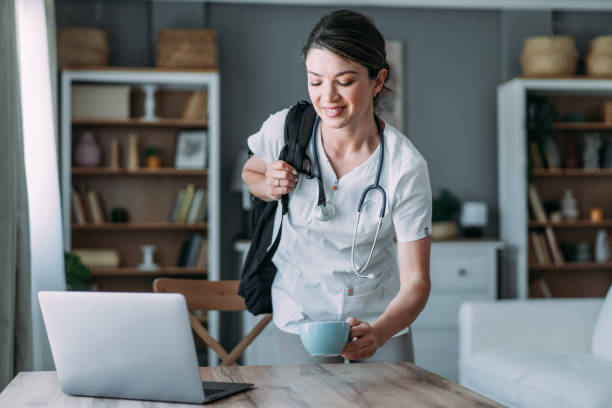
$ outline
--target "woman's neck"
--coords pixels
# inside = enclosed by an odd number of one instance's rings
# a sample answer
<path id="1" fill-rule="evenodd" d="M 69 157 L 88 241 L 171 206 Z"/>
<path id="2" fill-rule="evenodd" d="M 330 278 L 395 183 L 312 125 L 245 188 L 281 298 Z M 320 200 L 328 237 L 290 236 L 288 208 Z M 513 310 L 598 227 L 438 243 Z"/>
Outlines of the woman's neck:
<path id="1" fill-rule="evenodd" d="M 328 128 L 322 121 L 321 128 L 321 136 L 323 148 L 329 159 L 334 158 L 341 159 L 363 154 L 370 155 L 375 151 L 379 143 L 379 139 L 377 127 L 372 116 L 372 120 L 366 121 L 354 126 L 348 126 L 340 128 Z"/>

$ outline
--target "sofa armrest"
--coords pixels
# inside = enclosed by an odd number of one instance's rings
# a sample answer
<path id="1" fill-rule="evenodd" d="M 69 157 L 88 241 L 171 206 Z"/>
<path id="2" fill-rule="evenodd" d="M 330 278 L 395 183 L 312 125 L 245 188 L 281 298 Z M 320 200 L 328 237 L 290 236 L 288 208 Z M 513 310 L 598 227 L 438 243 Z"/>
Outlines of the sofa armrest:
<path id="1" fill-rule="evenodd" d="M 603 303 L 603 299 L 584 298 L 580 299 L 511 300 L 505 300 L 484 302 L 464 302 L 460 308 L 459 315 L 459 359 L 461 364 L 464 359 L 477 352 L 501 348 L 515 350 L 562 352 L 590 352 L 592 335 L 595 323 Z"/>

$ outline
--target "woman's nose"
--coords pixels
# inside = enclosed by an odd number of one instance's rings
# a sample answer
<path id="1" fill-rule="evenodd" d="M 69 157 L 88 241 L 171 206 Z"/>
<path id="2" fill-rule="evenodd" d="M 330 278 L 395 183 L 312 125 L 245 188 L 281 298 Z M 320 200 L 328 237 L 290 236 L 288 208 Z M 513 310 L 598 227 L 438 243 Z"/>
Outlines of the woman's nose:
<path id="1" fill-rule="evenodd" d="M 337 91 L 335 86 L 333 84 L 329 84 L 324 87 L 323 94 L 325 100 L 328 101 L 333 101 L 337 99 L 339 95 Z"/>

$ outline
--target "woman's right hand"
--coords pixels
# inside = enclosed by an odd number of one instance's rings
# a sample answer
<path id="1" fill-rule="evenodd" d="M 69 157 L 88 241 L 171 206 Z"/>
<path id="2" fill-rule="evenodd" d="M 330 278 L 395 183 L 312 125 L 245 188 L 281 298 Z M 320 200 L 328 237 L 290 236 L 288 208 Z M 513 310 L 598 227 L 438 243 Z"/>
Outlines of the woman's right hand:
<path id="1" fill-rule="evenodd" d="M 281 198 L 281 196 L 290 192 L 296 187 L 298 174 L 296 170 L 285 161 L 280 160 L 274 162 L 268 163 L 265 174 L 267 187 L 267 192 L 270 198 L 277 200 Z"/>

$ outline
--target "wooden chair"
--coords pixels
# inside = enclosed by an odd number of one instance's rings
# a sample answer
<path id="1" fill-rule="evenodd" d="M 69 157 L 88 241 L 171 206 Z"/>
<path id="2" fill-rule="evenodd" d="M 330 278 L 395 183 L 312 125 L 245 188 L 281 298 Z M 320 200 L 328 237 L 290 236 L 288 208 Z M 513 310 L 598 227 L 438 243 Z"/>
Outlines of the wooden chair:
<path id="1" fill-rule="evenodd" d="M 242 311 L 246 310 L 244 299 L 238 295 L 239 280 L 214 281 L 166 278 L 157 278 L 153 284 L 154 292 L 181 293 L 186 297 L 191 327 L 202 340 L 217 353 L 221 360 L 220 366 L 226 366 L 236 364 L 236 360 L 267 325 L 273 319 L 271 314 L 264 315 L 254 328 L 250 331 L 234 349 L 229 353 L 215 340 L 201 323 L 191 312 L 191 310 L 214 311 Z"/>

